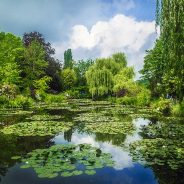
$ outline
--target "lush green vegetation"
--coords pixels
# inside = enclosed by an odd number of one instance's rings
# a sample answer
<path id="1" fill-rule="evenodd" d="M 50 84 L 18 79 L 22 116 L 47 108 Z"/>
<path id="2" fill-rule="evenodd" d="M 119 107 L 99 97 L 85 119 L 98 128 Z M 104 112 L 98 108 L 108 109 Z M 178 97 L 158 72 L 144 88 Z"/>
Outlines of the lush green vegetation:
<path id="1" fill-rule="evenodd" d="M 100 58 L 75 61 L 70 48 L 64 52 L 64 62 L 57 60 L 54 56 L 55 52 L 50 43 L 45 41 L 44 37 L 38 32 L 25 33 L 22 38 L 10 33 L 0 32 L 0 136 L 2 153 L 0 163 L 6 170 L 14 164 L 19 162 L 21 169 L 33 168 L 39 178 L 54 178 L 59 175 L 63 177 L 76 176 L 84 174 L 93 175 L 100 169 L 107 167 L 113 167 L 117 164 L 111 154 L 105 152 L 98 148 L 88 144 L 81 144 L 81 140 L 88 140 L 92 145 L 96 142 L 108 144 L 108 152 L 114 146 L 122 148 L 129 152 L 133 161 L 139 162 L 143 165 L 151 167 L 156 172 L 165 173 L 161 171 L 183 172 L 184 158 L 184 150 L 183 146 L 184 130 L 183 120 L 184 114 L 184 23 L 184 0 L 157 0 L 157 23 L 160 27 L 161 33 L 153 48 L 146 51 L 143 68 L 140 72 L 141 76 L 140 80 L 136 80 L 133 66 L 128 66 L 128 61 L 124 53 L 118 52 L 106 58 Z M 137 124 L 144 122 L 144 117 L 148 123 L 138 130 Z M 58 136 L 65 138 L 59 144 L 54 140 Z M 72 144 L 72 134 L 76 135 L 76 144 Z M 34 145 L 30 140 L 34 141 Z"/>
<path id="2" fill-rule="evenodd" d="M 22 158 L 23 163 L 25 164 L 20 167 L 23 168 L 28 168 L 32 167 L 38 175 L 38 177 L 43 178 L 53 178 L 58 176 L 58 173 L 61 173 L 61 176 L 66 177 L 78 175 L 80 175 L 84 173 L 88 175 L 92 175 L 96 173 L 97 172 L 93 169 L 98 169 L 102 168 L 106 166 L 111 167 L 115 164 L 114 163 L 110 154 L 106 153 L 102 153 L 102 152 L 99 148 L 91 147 L 90 145 L 86 144 L 81 144 L 77 145 L 56 145 L 51 147 L 47 149 L 39 149 L 35 150 L 32 152 L 28 153 L 27 158 Z M 11 158 L 17 160 L 21 158 L 20 156 L 14 156 Z M 81 169 L 77 167 L 80 165 Z M 83 166 L 84 168 L 81 167 Z"/>
<path id="3" fill-rule="evenodd" d="M 102 58 L 74 61 L 71 48 L 64 52 L 64 59 L 63 63 L 53 57 L 55 52 L 50 43 L 45 41 L 42 35 L 37 32 L 25 33 L 22 38 L 16 36 L 10 33 L 0 32 L 0 105 L 3 107 L 10 107 L 14 108 L 18 107 L 25 108 L 32 106 L 37 102 L 54 103 L 62 102 L 68 98 L 92 98 L 94 100 L 107 100 L 124 105 L 130 105 L 136 107 L 143 107 L 148 106 L 166 115 L 172 115 L 183 116 L 184 75 L 183 54 L 184 45 L 183 28 L 184 27 L 182 19 L 183 15 L 182 7 L 182 1 L 164 1 L 157 1 L 157 25 L 160 25 L 161 33 L 159 38 L 155 43 L 153 49 L 146 51 L 146 55 L 144 59 L 144 67 L 140 72 L 142 75 L 140 80 L 136 81 L 134 69 L 132 66 L 128 66 L 128 62 L 124 53 L 116 53 L 107 58 Z"/>

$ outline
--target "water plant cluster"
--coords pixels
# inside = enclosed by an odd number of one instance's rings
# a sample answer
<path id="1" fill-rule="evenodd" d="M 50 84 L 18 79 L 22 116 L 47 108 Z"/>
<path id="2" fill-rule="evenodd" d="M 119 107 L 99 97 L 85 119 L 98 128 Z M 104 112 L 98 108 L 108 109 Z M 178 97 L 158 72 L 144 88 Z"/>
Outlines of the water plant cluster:
<path id="1" fill-rule="evenodd" d="M 135 142 L 131 144 L 130 149 L 131 153 L 136 161 L 146 161 L 147 166 L 148 165 L 158 165 L 163 166 L 163 165 L 175 170 L 178 169 L 182 169 L 184 164 L 184 149 L 183 145 L 184 133 L 184 126 L 182 122 L 177 121 L 171 121 L 167 122 L 160 122 L 153 124 L 149 124 L 148 126 L 144 126 L 142 129 L 141 135 L 142 135 L 144 139 Z"/>
<path id="2" fill-rule="evenodd" d="M 21 159 L 21 157 L 17 156 L 12 157 L 12 159 L 16 159 L 20 160 L 25 163 L 20 167 L 23 168 L 33 168 L 40 178 L 53 178 L 58 176 L 59 175 L 65 177 L 73 176 L 78 175 L 84 174 L 91 175 L 95 174 L 97 172 L 94 170 L 99 169 L 105 167 L 113 167 L 114 165 L 111 154 L 107 153 L 103 153 L 99 148 L 93 147 L 92 146 L 88 144 L 84 144 L 74 145 L 68 144 L 70 145 L 56 145 L 49 147 L 51 148 L 43 149 L 38 149 L 34 150 L 26 155 L 26 157 Z"/>
<path id="3" fill-rule="evenodd" d="M 14 134 L 20 136 L 39 136 L 54 135 L 61 132 L 64 132 L 70 129 L 73 125 L 73 123 L 72 122 L 68 122 L 50 121 L 31 121 L 29 122 L 25 122 L 17 123 L 12 125 L 6 126 L 2 129 L 0 129 L 0 132 L 6 134 Z"/>
<path id="4" fill-rule="evenodd" d="M 131 134 L 136 129 L 131 121 L 128 121 L 128 122 L 120 120 L 117 116 L 110 116 L 104 115 L 108 112 L 106 111 L 105 110 L 105 114 L 101 112 L 85 113 L 80 114 L 79 116 L 74 118 L 75 121 L 79 121 L 84 123 L 84 131 L 86 131 L 98 133 L 117 134 Z"/>

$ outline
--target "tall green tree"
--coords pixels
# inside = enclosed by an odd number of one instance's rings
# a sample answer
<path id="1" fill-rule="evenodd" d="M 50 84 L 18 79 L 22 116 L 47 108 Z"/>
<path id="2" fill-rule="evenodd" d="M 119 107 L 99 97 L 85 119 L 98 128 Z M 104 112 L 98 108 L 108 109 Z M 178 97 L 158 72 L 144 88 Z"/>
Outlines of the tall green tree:
<path id="1" fill-rule="evenodd" d="M 27 47 L 34 41 L 36 41 L 41 44 L 44 50 L 45 54 L 45 56 L 44 60 L 48 63 L 47 67 L 45 69 L 46 75 L 52 78 L 52 79 L 49 84 L 49 85 L 52 90 L 61 91 L 62 89 L 61 74 L 60 76 L 61 70 L 61 62 L 53 57 L 53 56 L 55 53 L 55 49 L 53 48 L 52 47 L 50 43 L 45 41 L 45 40 L 42 34 L 38 32 L 34 31 L 36 32 L 24 33 L 23 38 L 23 43 L 25 47 Z"/>
<path id="2" fill-rule="evenodd" d="M 36 41 L 32 41 L 30 45 L 29 46 L 25 48 L 24 59 L 23 63 L 22 64 L 23 71 L 22 76 L 24 76 L 24 87 L 29 87 L 30 91 L 33 97 L 35 95 L 34 92 L 34 88 L 35 90 L 34 84 L 36 80 L 39 80 L 46 75 L 45 70 L 45 69 L 48 65 L 48 64 L 45 60 L 45 52 L 43 47 L 40 43 Z"/>
<path id="3" fill-rule="evenodd" d="M 6 33 L 2 32 L 0 34 L 0 83 L 1 85 L 6 84 L 15 84 L 17 85 L 21 83 L 20 77 L 20 73 L 21 69 L 19 66 L 19 64 L 23 58 L 23 51 L 24 51 L 22 43 L 20 38 L 10 33 Z"/>
<path id="4" fill-rule="evenodd" d="M 159 97 L 161 93 L 162 95 L 164 92 L 166 90 L 161 87 L 164 85 L 163 80 L 164 78 L 165 62 L 163 62 L 163 57 L 162 59 L 163 53 L 163 44 L 161 39 L 160 39 L 155 42 L 155 45 L 153 49 L 146 51 L 146 55 L 144 58 L 144 64 L 143 68 L 140 72 L 142 75 L 142 79 L 146 81 L 147 79 L 148 83 L 148 88 L 151 90 L 153 98 L 154 97 Z"/>
<path id="5" fill-rule="evenodd" d="M 126 65 L 127 63 L 125 55 L 122 53 L 117 53 L 113 55 L 111 56 L 113 57 L 97 59 L 95 62 L 89 69 L 86 73 L 86 75 L 87 83 L 89 87 L 89 91 L 92 95 L 93 96 L 102 96 L 110 94 L 113 92 L 114 80 L 114 76 L 120 72 Z"/>
<path id="6" fill-rule="evenodd" d="M 74 70 L 69 68 L 67 68 L 62 71 L 63 86 L 64 90 L 68 90 L 75 86 L 77 79 L 76 74 Z"/>
<path id="7" fill-rule="evenodd" d="M 163 86 L 167 88 L 167 93 L 172 93 L 174 88 L 176 92 L 176 98 L 180 101 L 182 101 L 184 96 L 184 0 L 157 0 L 157 20 L 156 18 L 157 25 L 160 25 L 161 35 L 163 42 L 163 60 L 165 64 L 164 77 L 165 86 Z M 174 86 L 169 84 L 170 83 L 173 83 L 174 80 Z M 168 84 L 167 82 L 168 80 L 170 82 Z"/>
<path id="8" fill-rule="evenodd" d="M 76 74 L 77 80 L 76 85 L 79 86 L 86 86 L 87 84 L 87 83 L 86 79 L 85 74 L 88 69 L 94 62 L 92 59 L 87 59 L 89 60 L 80 60 L 74 64 L 74 70 Z"/>
<path id="9" fill-rule="evenodd" d="M 64 69 L 68 68 L 72 69 L 73 67 L 73 58 L 71 49 L 69 49 L 65 51 L 64 54 L 64 66 L 63 67 Z"/>
<path id="10" fill-rule="evenodd" d="M 119 73 L 115 75 L 113 81 L 114 83 L 113 88 L 113 92 L 117 93 L 116 94 L 116 96 L 124 96 L 133 92 L 134 93 L 136 93 L 135 87 L 136 89 L 136 84 L 133 80 L 133 79 L 135 75 L 133 67 L 124 67 Z"/>

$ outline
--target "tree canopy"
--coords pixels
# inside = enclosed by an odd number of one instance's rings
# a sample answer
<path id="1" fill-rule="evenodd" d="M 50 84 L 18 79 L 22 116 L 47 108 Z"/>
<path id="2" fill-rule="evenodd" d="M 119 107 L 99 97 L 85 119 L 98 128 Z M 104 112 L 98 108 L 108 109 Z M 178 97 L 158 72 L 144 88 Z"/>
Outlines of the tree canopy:
<path id="1" fill-rule="evenodd" d="M 164 74 L 164 78 L 165 84 L 167 88 L 167 93 L 173 93 L 173 87 L 175 88 L 176 96 L 176 98 L 180 101 L 182 101 L 184 96 L 184 41 L 184 23 L 183 19 L 184 15 L 184 0 L 157 0 L 157 17 L 156 21 L 158 26 L 160 26 L 161 36 L 163 43 L 162 57 L 165 64 Z M 169 83 L 166 82 L 169 81 Z"/>

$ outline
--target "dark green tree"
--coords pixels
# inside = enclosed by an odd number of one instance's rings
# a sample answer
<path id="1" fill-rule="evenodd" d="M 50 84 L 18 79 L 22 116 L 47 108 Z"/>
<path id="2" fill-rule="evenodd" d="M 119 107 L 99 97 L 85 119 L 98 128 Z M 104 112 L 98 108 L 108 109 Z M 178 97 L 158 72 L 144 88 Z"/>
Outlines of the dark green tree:
<path id="1" fill-rule="evenodd" d="M 94 62 L 92 59 L 87 59 L 89 60 L 79 60 L 79 61 L 75 63 L 74 68 L 76 74 L 77 80 L 76 84 L 78 87 L 82 86 L 86 86 L 87 84 L 87 83 L 86 79 L 85 74 L 88 69 Z"/>
<path id="2" fill-rule="evenodd" d="M 35 87 L 34 85 L 35 81 L 39 80 L 46 75 L 45 70 L 45 69 L 48 65 L 48 64 L 45 60 L 45 52 L 43 47 L 40 43 L 36 41 L 32 41 L 30 45 L 29 46 L 25 48 L 24 59 L 22 66 L 23 71 L 22 76 L 24 76 L 24 81 L 23 86 L 24 84 L 24 89 L 27 88 L 29 88 L 31 93 L 31 96 L 34 97 L 35 95 Z"/>
<path id="3" fill-rule="evenodd" d="M 52 78 L 52 79 L 49 84 L 49 85 L 52 90 L 61 91 L 62 89 L 61 74 L 60 76 L 61 70 L 61 63 L 60 61 L 55 59 L 53 56 L 55 53 L 55 49 L 53 48 L 52 47 L 50 43 L 45 41 L 45 40 L 42 34 L 38 32 L 32 32 L 28 33 L 25 33 L 23 37 L 23 42 L 25 47 L 27 47 L 34 41 L 35 41 L 39 42 L 42 46 L 44 50 L 45 54 L 45 58 L 44 59 L 48 64 L 46 68 L 45 69 L 46 75 L 47 75 Z"/>
<path id="4" fill-rule="evenodd" d="M 144 64 L 143 68 L 140 72 L 142 75 L 142 79 L 146 81 L 147 79 L 148 83 L 148 88 L 151 90 L 153 98 L 154 97 L 159 97 L 161 93 L 162 94 L 163 94 L 165 90 L 161 87 L 164 85 L 163 82 L 164 72 L 165 68 L 165 64 L 162 57 L 163 55 L 163 44 L 161 39 L 160 39 L 158 40 L 157 40 L 153 49 L 146 51 L 146 55 L 144 58 Z"/>
<path id="5" fill-rule="evenodd" d="M 2 32 L 0 34 L 0 83 L 1 85 L 6 84 L 16 84 L 16 85 L 20 84 L 21 80 L 20 79 L 20 73 L 21 67 L 20 69 L 19 64 L 23 57 L 23 46 L 20 38 L 10 33 L 6 33 Z"/>
<path id="6" fill-rule="evenodd" d="M 71 49 L 69 49 L 65 51 L 64 54 L 64 66 L 63 67 L 64 69 L 68 68 L 72 69 L 73 67 L 73 58 Z"/>
<path id="7" fill-rule="evenodd" d="M 163 78 L 165 85 L 162 87 L 167 89 L 167 94 L 171 93 L 176 92 L 176 94 L 175 98 L 176 98 L 180 101 L 182 101 L 184 96 L 184 0 L 157 0 L 157 20 L 156 18 L 157 25 L 160 25 L 161 35 L 163 43 L 163 60 L 165 64 L 164 74 L 164 78 Z M 174 84 L 175 85 L 170 85 L 170 83 Z"/>

